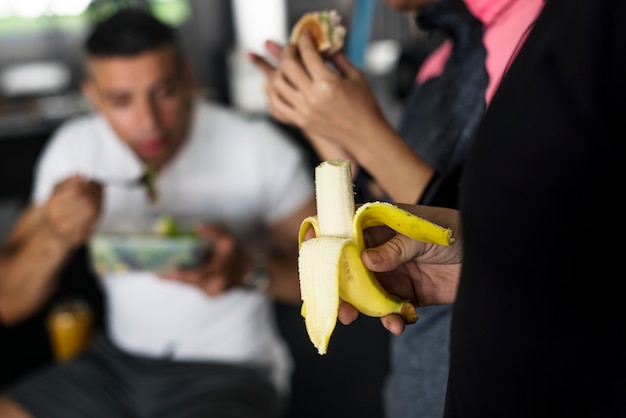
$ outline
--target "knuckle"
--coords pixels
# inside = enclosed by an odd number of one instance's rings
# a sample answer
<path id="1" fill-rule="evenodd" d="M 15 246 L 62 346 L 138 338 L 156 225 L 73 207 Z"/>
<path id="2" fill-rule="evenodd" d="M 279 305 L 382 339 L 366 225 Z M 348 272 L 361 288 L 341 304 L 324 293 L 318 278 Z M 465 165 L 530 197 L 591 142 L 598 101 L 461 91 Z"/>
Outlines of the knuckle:
<path id="1" fill-rule="evenodd" d="M 324 80 L 316 85 L 315 93 L 309 96 L 309 100 L 310 104 L 313 108 L 320 109 L 327 107 L 329 102 L 333 97 L 337 90 L 337 83 L 332 80 Z"/>
<path id="2" fill-rule="evenodd" d="M 290 72 L 290 70 L 294 68 L 294 64 L 292 61 L 288 60 L 281 60 L 277 67 L 277 75 L 285 74 Z"/>

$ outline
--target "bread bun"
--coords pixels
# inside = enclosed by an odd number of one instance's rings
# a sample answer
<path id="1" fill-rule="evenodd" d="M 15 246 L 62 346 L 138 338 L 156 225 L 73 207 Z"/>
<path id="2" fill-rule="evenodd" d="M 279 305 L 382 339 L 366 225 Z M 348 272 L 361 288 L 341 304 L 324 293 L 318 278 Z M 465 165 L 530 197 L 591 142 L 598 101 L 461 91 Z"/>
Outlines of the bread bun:
<path id="1" fill-rule="evenodd" d="M 298 20 L 292 29 L 290 37 L 290 43 L 295 44 L 304 31 L 309 31 L 312 39 L 318 50 L 324 55 L 329 56 L 337 52 L 343 47 L 346 33 L 346 29 L 341 23 L 341 16 L 334 10 L 318 11 L 306 13 Z"/>

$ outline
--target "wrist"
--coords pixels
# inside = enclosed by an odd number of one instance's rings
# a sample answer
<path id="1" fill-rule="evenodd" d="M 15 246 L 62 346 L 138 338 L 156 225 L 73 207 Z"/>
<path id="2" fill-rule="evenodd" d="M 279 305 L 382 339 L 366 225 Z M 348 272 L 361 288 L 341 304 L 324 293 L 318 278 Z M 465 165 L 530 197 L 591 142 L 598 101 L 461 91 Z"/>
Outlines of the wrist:
<path id="1" fill-rule="evenodd" d="M 384 158 L 391 151 L 380 152 L 379 145 L 381 142 L 380 138 L 383 138 L 387 148 L 394 145 L 394 138 L 399 138 L 403 141 L 394 128 L 386 119 L 382 118 L 378 120 L 365 121 L 360 127 L 362 131 L 358 137 L 359 141 L 349 151 L 357 161 L 359 165 L 369 171 L 371 171 L 371 167 L 380 164 L 380 158 Z"/>
<path id="2" fill-rule="evenodd" d="M 71 251 L 75 246 L 68 239 L 49 222 L 45 222 L 43 230 L 47 237 L 47 241 L 56 246 L 56 247 L 65 251 Z"/>

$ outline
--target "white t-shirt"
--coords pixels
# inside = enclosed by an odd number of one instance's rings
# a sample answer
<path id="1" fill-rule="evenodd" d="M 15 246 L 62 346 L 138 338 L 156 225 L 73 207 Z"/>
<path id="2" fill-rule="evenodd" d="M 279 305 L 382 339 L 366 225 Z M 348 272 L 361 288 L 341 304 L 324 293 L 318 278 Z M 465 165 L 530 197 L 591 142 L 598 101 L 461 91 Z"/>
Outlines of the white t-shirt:
<path id="1" fill-rule="evenodd" d="M 143 188 L 129 189 L 104 187 L 104 208 L 99 228 L 108 228 L 141 218 L 154 219 L 161 214 L 222 223 L 254 245 L 263 245 L 261 229 L 292 213 L 312 198 L 314 192 L 312 176 L 298 147 L 267 121 L 249 118 L 214 104 L 198 102 L 194 111 L 193 127 L 188 140 L 172 162 L 160 173 L 156 183 L 160 202 L 156 207 L 150 203 Z M 274 371 L 275 381 L 279 389 L 286 389 L 292 365 L 287 347 L 277 331 L 270 300 L 261 293 L 243 289 L 230 290 L 217 297 L 210 297 L 193 286 L 161 279 L 148 272 L 134 272 L 99 277 L 107 300 L 107 324 L 113 341 L 124 350 L 141 355 L 189 360 L 209 360 L 270 365 Z M 69 122 L 62 126 L 50 141 L 39 162 L 34 185 L 34 201 L 45 202 L 56 182 L 79 172 L 94 179 L 115 178 L 136 178 L 142 171 L 142 165 L 131 150 L 119 140 L 99 115 L 89 115 Z"/>

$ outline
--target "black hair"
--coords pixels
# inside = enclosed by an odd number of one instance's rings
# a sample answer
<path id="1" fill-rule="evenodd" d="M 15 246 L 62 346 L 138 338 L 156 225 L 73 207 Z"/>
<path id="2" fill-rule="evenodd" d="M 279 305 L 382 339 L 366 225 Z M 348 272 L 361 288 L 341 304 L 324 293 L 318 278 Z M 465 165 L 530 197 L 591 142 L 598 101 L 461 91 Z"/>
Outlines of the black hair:
<path id="1" fill-rule="evenodd" d="M 100 57 L 123 56 L 132 56 L 170 45 L 174 46 L 177 54 L 180 54 L 180 49 L 177 32 L 174 28 L 157 19 L 147 10 L 140 8 L 122 8 L 106 19 L 96 24 L 87 38 L 84 48 L 88 56 Z"/>

